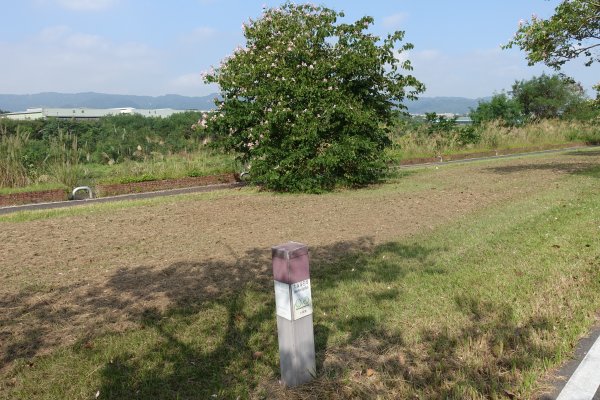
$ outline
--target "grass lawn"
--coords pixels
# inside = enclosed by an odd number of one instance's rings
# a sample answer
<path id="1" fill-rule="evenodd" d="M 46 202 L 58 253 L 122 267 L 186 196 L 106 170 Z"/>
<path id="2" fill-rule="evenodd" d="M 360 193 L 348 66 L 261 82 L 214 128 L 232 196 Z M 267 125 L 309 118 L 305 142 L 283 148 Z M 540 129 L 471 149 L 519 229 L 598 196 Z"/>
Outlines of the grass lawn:
<path id="1" fill-rule="evenodd" d="M 596 322 L 600 305 L 600 151 L 585 150 L 568 153 L 411 170 L 383 185 L 356 191 L 342 191 L 324 195 L 278 195 L 245 189 L 50 211 L 0 216 L 0 239 L 4 253 L 0 263 L 0 398 L 21 399 L 244 398 L 529 398 L 542 391 L 549 372 L 569 356 L 578 339 Z M 309 244 L 318 375 L 312 383 L 288 391 L 278 385 L 279 368 L 272 280 L 270 273 L 270 247 L 291 239 Z"/>

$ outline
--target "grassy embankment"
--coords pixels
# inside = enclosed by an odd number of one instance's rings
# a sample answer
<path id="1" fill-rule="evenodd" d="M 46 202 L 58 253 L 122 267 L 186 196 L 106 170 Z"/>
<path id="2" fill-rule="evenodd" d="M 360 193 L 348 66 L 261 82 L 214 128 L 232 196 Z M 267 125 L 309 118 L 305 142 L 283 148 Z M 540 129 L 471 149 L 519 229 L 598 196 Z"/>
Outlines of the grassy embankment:
<path id="1" fill-rule="evenodd" d="M 166 144 L 157 144 L 157 140 L 143 139 L 150 148 L 138 150 L 129 144 L 118 144 L 119 150 L 130 155 L 116 162 L 107 156 L 104 163 L 85 161 L 85 149 L 79 144 L 76 136 L 59 132 L 57 137 L 49 140 L 47 149 L 37 149 L 35 154 L 47 153 L 43 161 L 38 161 L 39 165 L 28 161 L 28 151 L 29 133 L 20 133 L 17 128 L 14 135 L 0 135 L 0 194 L 60 188 L 68 190 L 81 185 L 92 186 L 105 183 L 124 183 L 195 176 L 203 176 L 229 172 L 240 172 L 240 166 L 235 163 L 233 155 L 228 155 L 195 144 L 197 150 L 164 154 Z M 397 163 L 405 159 L 518 148 L 539 147 L 551 145 L 586 142 L 600 143 L 600 132 L 598 126 L 592 123 L 556 120 L 531 123 L 521 127 L 505 127 L 496 122 L 482 127 L 455 127 L 448 131 L 440 131 L 425 123 L 410 123 L 399 126 L 391 137 L 393 145 L 387 151 L 391 163 Z M 152 151 L 155 146 L 162 151 Z M 141 135 L 133 130 L 132 135 Z M 38 141 L 35 146 L 43 146 Z"/>
<path id="2" fill-rule="evenodd" d="M 431 132 L 427 124 L 414 125 L 408 130 L 399 130 L 397 134 L 393 134 L 393 143 L 390 153 L 391 157 L 396 160 L 468 153 L 486 152 L 488 151 L 540 147 L 573 143 L 581 143 L 596 144 L 600 143 L 600 128 L 597 123 L 587 122 L 552 120 L 544 120 L 510 128 L 499 123 L 494 122 L 478 127 L 472 132 L 465 132 L 472 127 L 466 126 L 459 126 L 448 132 L 440 131 Z"/>
<path id="3" fill-rule="evenodd" d="M 431 194 L 457 186 L 473 172 L 491 174 L 486 184 L 476 177 L 463 189 L 492 197 L 509 190 L 518 192 L 508 201 L 496 201 L 438 225 L 365 248 L 358 239 L 332 245 L 311 244 L 314 317 L 319 375 L 313 383 L 287 392 L 277 386 L 278 362 L 273 293 L 270 279 L 241 273 L 241 281 L 213 292 L 210 284 L 223 285 L 246 265 L 211 262 L 207 265 L 222 279 L 209 279 L 191 292 L 161 284 L 167 279 L 183 286 L 195 279 L 192 270 L 158 272 L 150 277 L 120 269 L 112 280 L 115 285 L 139 282 L 140 288 L 128 288 L 132 300 L 141 302 L 152 293 L 168 296 L 173 303 L 164 310 L 149 308 L 128 315 L 135 326 L 119 332 L 85 331 L 72 346 L 60 346 L 44 356 L 16 358 L 0 378 L 0 397 L 53 399 L 104 398 L 366 398 L 529 398 L 540 389 L 545 372 L 568 357 L 577 339 L 595 322 L 600 302 L 600 171 L 597 152 L 580 152 L 576 161 L 544 158 L 538 163 L 512 165 L 505 161 L 422 170 L 399 181 L 366 191 L 342 192 L 316 197 L 302 197 L 303 202 L 315 200 L 338 207 L 348 201 L 389 202 L 403 208 L 403 203 L 393 201 L 397 195 L 420 199 L 422 205 Z M 67 223 L 94 224 L 94 219 L 123 207 L 135 213 L 135 203 L 3 216 L 0 221 L 26 224 L 38 218 L 52 218 L 52 226 Z M 225 201 L 233 196 L 243 204 L 248 195 L 266 202 L 294 201 L 295 197 L 241 192 L 185 196 L 179 201 L 204 202 L 211 195 Z M 178 200 L 161 199 L 142 202 L 166 213 L 178 208 Z M 44 306 L 27 311 L 22 318 L 33 318 Z M 49 316 L 61 320 L 61 311 L 54 306 Z M 99 299 L 97 307 L 88 310 L 92 314 L 107 305 Z M 1 304 L 10 305 L 12 296 L 5 295 Z M 82 300 L 83 313 L 91 299 Z M 255 251 L 239 257 L 253 258 Z M 34 335 L 23 340 L 42 340 Z M 92 292 L 101 297 L 102 288 Z M 534 174 L 527 181 L 522 174 Z M 10 353 L 0 355 L 6 361 Z"/>
<path id="4" fill-rule="evenodd" d="M 93 187 L 98 184 L 127 183 L 166 179 L 172 179 L 214 175 L 224 173 L 231 173 L 236 171 L 236 164 L 232 157 L 214 150 L 206 149 L 190 153 L 185 153 L 166 156 L 157 155 L 143 160 L 128 160 L 113 165 L 92 163 L 85 164 L 81 163 L 55 168 L 50 172 L 42 174 L 34 180 L 24 180 L 25 184 L 21 186 L 0 188 L 0 194 L 4 194 L 62 188 L 66 190 L 71 189 L 76 186 L 89 186 Z"/>

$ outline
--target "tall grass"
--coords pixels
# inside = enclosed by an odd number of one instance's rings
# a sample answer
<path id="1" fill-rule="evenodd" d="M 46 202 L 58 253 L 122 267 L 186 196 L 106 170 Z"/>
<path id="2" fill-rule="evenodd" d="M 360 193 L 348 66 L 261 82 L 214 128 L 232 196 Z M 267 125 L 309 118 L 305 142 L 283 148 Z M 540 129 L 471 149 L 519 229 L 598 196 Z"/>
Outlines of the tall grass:
<path id="1" fill-rule="evenodd" d="M 596 124 L 589 122 L 558 120 L 543 120 L 520 126 L 511 127 L 497 121 L 478 126 L 457 127 L 451 131 L 432 132 L 426 124 L 406 124 L 398 128 L 392 135 L 393 144 L 391 154 L 393 158 L 432 157 L 444 154 L 528 147 L 551 145 L 573 142 L 600 143 L 600 127 Z"/>
<path id="2" fill-rule="evenodd" d="M 50 174 L 56 181 L 69 188 L 77 186 L 83 176 L 83 169 L 79 166 L 80 152 L 78 146 L 77 136 L 71 134 L 67 132 L 65 133 L 59 128 L 58 135 L 50 140 L 50 147 L 47 159 L 48 166 L 47 167 Z"/>
<path id="3" fill-rule="evenodd" d="M 144 160 L 126 160 L 121 163 L 101 166 L 97 165 L 91 168 L 96 182 L 107 183 L 123 183 L 153 180 L 203 176 L 232 172 L 237 169 L 233 158 L 228 155 L 208 149 L 201 149 L 191 153 L 185 152 L 166 156 L 159 153 L 154 153 L 145 157 Z"/>
<path id="4" fill-rule="evenodd" d="M 24 161 L 24 151 L 29 139 L 29 133 L 23 133 L 17 128 L 16 133 L 12 135 L 7 134 L 5 129 L 0 130 L 0 188 L 8 188 L 19 187 L 28 185 L 30 181 Z"/>

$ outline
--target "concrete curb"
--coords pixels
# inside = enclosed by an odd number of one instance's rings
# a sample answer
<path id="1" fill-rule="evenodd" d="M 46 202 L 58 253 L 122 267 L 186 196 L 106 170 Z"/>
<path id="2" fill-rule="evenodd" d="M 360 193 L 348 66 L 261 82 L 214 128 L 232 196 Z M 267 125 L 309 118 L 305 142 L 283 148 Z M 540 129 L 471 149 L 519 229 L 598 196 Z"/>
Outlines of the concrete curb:
<path id="1" fill-rule="evenodd" d="M 129 200 L 136 200 L 190 193 L 209 192 L 219 190 L 230 189 L 245 186 L 243 182 L 230 183 L 183 188 L 165 190 L 150 192 L 128 194 L 113 196 L 90 199 L 66 201 L 46 203 L 39 203 L 4 207 L 0 207 L 0 215 L 23 211 L 42 210 L 64 208 L 68 207 Z"/>
<path id="2" fill-rule="evenodd" d="M 586 337 L 582 338 L 576 346 L 573 358 L 563 364 L 554 374 L 554 378 L 550 380 L 550 384 L 553 388 L 552 390 L 540 396 L 538 400 L 555 400 L 558 398 L 570 379 L 576 371 L 594 344 L 600 340 L 600 324 L 597 324 Z M 581 399 L 587 398 L 589 400 L 600 400 L 600 394 L 597 390 L 596 393 L 593 397 L 581 397 Z M 600 372 L 598 372 L 596 378 L 596 382 L 600 383 Z"/>

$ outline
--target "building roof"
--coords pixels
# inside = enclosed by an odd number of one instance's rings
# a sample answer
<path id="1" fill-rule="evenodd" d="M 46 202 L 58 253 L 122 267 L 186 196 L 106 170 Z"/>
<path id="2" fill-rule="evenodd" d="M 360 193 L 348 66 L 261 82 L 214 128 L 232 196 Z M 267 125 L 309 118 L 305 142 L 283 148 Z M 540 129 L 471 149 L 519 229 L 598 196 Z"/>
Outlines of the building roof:
<path id="1" fill-rule="evenodd" d="M 89 118 L 94 119 L 112 115 L 133 114 L 137 114 L 148 117 L 168 117 L 176 113 L 184 112 L 189 110 L 159 109 L 137 109 L 129 107 L 121 108 L 98 109 L 92 108 L 30 108 L 25 111 L 2 114 L 0 117 L 18 120 L 25 120 L 44 119 L 49 117 L 62 118 L 66 118 L 85 119 Z"/>

